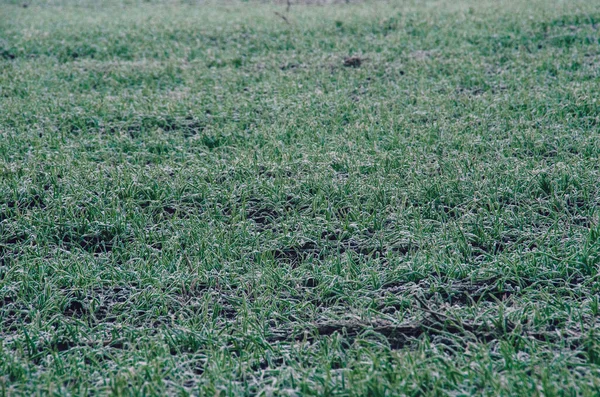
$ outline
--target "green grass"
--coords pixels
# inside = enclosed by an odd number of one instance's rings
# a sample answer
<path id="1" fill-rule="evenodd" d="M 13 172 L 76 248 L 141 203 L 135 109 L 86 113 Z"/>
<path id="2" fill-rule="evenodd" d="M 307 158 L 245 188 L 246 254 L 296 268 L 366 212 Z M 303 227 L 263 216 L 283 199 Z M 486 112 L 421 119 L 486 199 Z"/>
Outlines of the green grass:
<path id="1" fill-rule="evenodd" d="M 25 9 L 20 1 L 3 1 L 0 10 L 0 395 L 141 395 L 430 396 L 488 395 L 591 396 L 600 394 L 600 42 L 600 1 L 521 0 L 397 1 L 290 7 L 251 2 L 231 3 L 35 0 Z M 362 57 L 360 67 L 343 66 L 347 56 Z"/>

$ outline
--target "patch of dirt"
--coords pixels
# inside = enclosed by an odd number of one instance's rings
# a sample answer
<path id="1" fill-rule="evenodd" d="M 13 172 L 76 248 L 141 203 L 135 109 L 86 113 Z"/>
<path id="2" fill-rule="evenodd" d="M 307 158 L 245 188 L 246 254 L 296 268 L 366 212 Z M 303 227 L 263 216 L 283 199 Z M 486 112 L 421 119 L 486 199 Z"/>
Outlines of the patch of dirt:
<path id="1" fill-rule="evenodd" d="M 257 175 L 272 179 L 277 178 L 291 178 L 294 174 L 291 169 L 270 168 L 262 165 L 257 168 Z"/>
<path id="2" fill-rule="evenodd" d="M 131 138 L 137 138 L 141 136 L 146 132 L 160 129 L 166 132 L 178 132 L 182 133 L 184 137 L 189 138 L 200 134 L 205 130 L 207 123 L 192 116 L 182 117 L 176 117 L 169 115 L 146 115 L 138 118 L 123 128 L 129 133 Z M 206 144 L 210 149 L 218 146 L 215 142 L 207 138 Z M 109 128 L 109 132 L 116 132 L 120 127 L 113 126 Z"/>
<path id="3" fill-rule="evenodd" d="M 463 94 L 468 96 L 477 97 L 481 96 L 482 95 L 486 92 L 486 89 L 481 87 L 474 87 L 468 88 L 464 87 L 460 87 L 455 90 L 456 94 Z"/>
<path id="4" fill-rule="evenodd" d="M 130 242 L 133 239 L 129 232 L 111 224 L 102 224 L 95 222 L 96 223 L 74 224 L 67 224 L 59 225 L 53 237 L 55 244 L 68 250 L 81 249 L 89 253 L 94 254 L 110 253 L 116 246 Z"/>
<path id="5" fill-rule="evenodd" d="M 382 321 L 374 324 L 368 324 L 335 322 L 315 324 L 316 333 L 320 336 L 327 336 L 339 333 L 347 337 L 352 340 L 368 331 L 381 335 L 390 343 L 390 347 L 397 349 L 402 348 L 425 333 L 425 328 L 429 325 L 427 320 L 421 323 L 412 324 L 396 325 Z"/>
<path id="6" fill-rule="evenodd" d="M 29 239 L 31 237 L 24 233 L 20 233 L 12 233 L 5 236 L 0 235 L 0 281 L 4 276 L 2 269 L 9 264 L 20 255 L 23 250 L 22 244 L 26 243 Z M 35 245 L 35 240 L 31 242 Z"/>
<path id="7" fill-rule="evenodd" d="M 368 59 L 366 58 L 362 58 L 358 56 L 352 56 L 348 57 L 345 57 L 343 61 L 343 65 L 346 67 L 358 68 Z"/>
<path id="8" fill-rule="evenodd" d="M 301 67 L 302 65 L 295 63 L 285 63 L 280 66 L 280 70 L 285 71 L 289 70 L 293 70 Z"/>
<path id="9" fill-rule="evenodd" d="M 580 227 L 588 228 L 592 227 L 593 223 L 591 219 L 587 217 L 578 215 L 569 219 L 571 220 L 571 221 L 573 225 L 582 226 Z"/>
<path id="10" fill-rule="evenodd" d="M 228 321 L 235 320 L 238 314 L 238 313 L 234 306 L 229 303 L 224 303 L 219 306 L 217 311 L 217 309 L 216 309 L 214 314 Z"/>
<path id="11" fill-rule="evenodd" d="M 578 276 L 567 279 L 533 279 L 523 278 L 518 281 L 503 279 L 499 277 L 473 281 L 469 280 L 458 280 L 445 283 L 440 283 L 429 280 L 422 280 L 416 283 L 412 282 L 397 282 L 385 284 L 376 294 L 382 297 L 389 295 L 410 297 L 411 296 L 438 303 L 465 305 L 487 302 L 496 303 L 505 301 L 513 296 L 521 294 L 524 288 L 548 288 L 554 290 L 561 288 L 566 288 L 572 291 L 583 288 L 594 281 L 588 278 Z M 389 304 L 381 304 L 380 309 L 388 308 Z"/>
<path id="12" fill-rule="evenodd" d="M 294 246 L 286 247 L 272 251 L 273 258 L 278 261 L 293 265 L 297 265 L 310 258 L 323 259 L 323 250 L 315 243 L 311 241 L 308 241 Z"/>
<path id="13" fill-rule="evenodd" d="M 260 198 L 253 197 L 246 200 L 237 199 L 234 205 L 226 205 L 221 212 L 226 216 L 230 216 L 234 212 L 243 211 L 247 220 L 253 221 L 259 231 L 270 230 L 277 231 L 281 219 L 289 212 L 295 210 L 303 210 L 299 206 L 299 201 L 297 197 L 288 194 L 283 203 L 278 202 L 274 202 Z M 236 211 L 233 210 L 235 205 Z"/>
<path id="14" fill-rule="evenodd" d="M 95 348 L 100 347 L 117 349 L 121 350 L 126 348 L 125 342 L 119 339 L 103 340 L 98 341 L 82 340 L 75 341 L 63 336 L 56 339 L 45 342 L 38 345 L 35 354 L 30 358 L 37 364 L 40 359 L 48 350 L 53 351 L 62 352 L 79 347 L 88 347 Z M 103 361 L 105 357 L 100 360 Z"/>
<path id="15" fill-rule="evenodd" d="M 415 295 L 427 300 L 433 300 L 453 304 L 476 304 L 480 302 L 496 302 L 503 301 L 507 299 L 519 290 L 517 283 L 501 282 L 498 278 L 483 280 L 473 282 L 469 281 L 455 281 L 444 284 L 434 284 L 430 281 L 424 280 L 418 283 L 398 284 L 393 284 L 383 285 L 382 294 L 406 295 L 405 296 Z"/>
<path id="16" fill-rule="evenodd" d="M 7 295 L 0 299 L 0 309 L 5 306 L 10 304 L 14 302 L 14 298 L 12 297 Z"/>
<path id="17" fill-rule="evenodd" d="M 172 215 L 176 214 L 177 210 L 177 208 L 173 206 L 170 205 L 166 205 L 161 208 L 161 212 L 168 215 Z"/>
<path id="18" fill-rule="evenodd" d="M 282 216 L 282 212 L 278 209 L 268 205 L 257 203 L 253 203 L 248 206 L 246 213 L 247 218 L 253 221 L 260 228 L 264 228 L 269 225 L 277 222 L 278 219 Z"/>
<path id="19" fill-rule="evenodd" d="M 275 332 L 271 337 L 271 341 L 307 340 L 314 342 L 317 337 L 329 336 L 340 333 L 350 344 L 360 337 L 378 336 L 386 339 L 392 349 L 401 349 L 414 343 L 421 337 L 427 335 L 435 343 L 440 340 L 448 345 L 450 337 L 457 336 L 464 339 L 463 343 L 470 341 L 490 342 L 499 338 L 504 334 L 512 332 L 514 328 L 509 327 L 505 330 L 498 330 L 487 324 L 474 324 L 463 322 L 458 322 L 451 319 L 443 319 L 427 316 L 423 320 L 411 323 L 397 324 L 384 320 L 379 320 L 372 322 L 348 321 L 338 321 L 314 323 L 312 327 L 303 332 L 291 333 L 284 331 Z"/>
<path id="20" fill-rule="evenodd" d="M 314 278 L 310 277 L 306 279 L 302 283 L 305 288 L 315 288 L 320 284 L 319 280 L 318 280 Z"/>
<path id="21" fill-rule="evenodd" d="M 11 51 L 4 49 L 0 49 L 0 59 L 10 60 L 14 60 L 16 57 L 16 55 Z"/>
<path id="22" fill-rule="evenodd" d="M 444 314 L 421 308 L 425 313 L 423 319 L 414 322 L 397 324 L 390 321 L 381 319 L 370 322 L 357 321 L 334 321 L 313 323 L 312 327 L 303 331 L 275 330 L 268 339 L 273 342 L 278 341 L 308 340 L 313 342 L 319 337 L 341 334 L 349 343 L 353 343 L 357 338 L 382 337 L 386 339 L 392 349 L 401 349 L 410 346 L 420 338 L 426 336 L 435 344 L 439 343 L 451 346 L 465 346 L 470 342 L 489 343 L 515 336 L 547 342 L 563 340 L 563 336 L 558 334 L 554 330 L 544 331 L 538 331 L 527 328 L 527 324 L 518 325 L 506 318 L 501 323 L 483 321 L 479 322 L 465 320 L 451 317 Z M 568 345 L 575 346 L 581 343 L 582 339 L 581 333 L 572 333 L 568 340 Z"/>
<path id="23" fill-rule="evenodd" d="M 3 203 L 4 207 L 12 209 L 15 208 L 20 210 L 36 208 L 43 209 L 47 208 L 40 194 L 33 194 L 33 195 L 21 198 L 16 201 L 10 200 Z"/>
<path id="24" fill-rule="evenodd" d="M 89 311 L 88 310 L 84 303 L 76 299 L 72 299 L 63 310 L 63 314 L 68 317 L 73 317 L 80 318 Z"/>
<path id="25" fill-rule="evenodd" d="M 90 233 L 82 235 L 64 235 L 61 241 L 63 246 L 69 249 L 76 247 L 83 249 L 85 251 L 96 254 L 111 252 L 115 244 L 116 236 L 108 231 L 101 231 L 94 233 Z"/>
<path id="26" fill-rule="evenodd" d="M 8 249 L 8 246 L 16 245 L 21 244 L 27 241 L 29 236 L 23 233 L 18 233 L 16 234 L 11 234 L 7 236 L 4 236 L 0 237 L 0 253 L 1 253 Z"/>
<path id="27" fill-rule="evenodd" d="M 576 213 L 582 211 L 589 211 L 589 210 L 597 207 L 598 203 L 594 200 L 587 200 L 582 197 L 578 196 L 574 197 L 570 195 L 566 200 L 565 205 L 570 212 Z"/>

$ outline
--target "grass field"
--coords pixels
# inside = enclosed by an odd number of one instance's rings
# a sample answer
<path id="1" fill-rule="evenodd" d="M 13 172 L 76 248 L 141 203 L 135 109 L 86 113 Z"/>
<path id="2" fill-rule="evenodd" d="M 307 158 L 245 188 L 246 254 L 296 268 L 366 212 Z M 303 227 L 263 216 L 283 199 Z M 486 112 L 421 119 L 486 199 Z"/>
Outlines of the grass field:
<path id="1" fill-rule="evenodd" d="M 64 0 L 2 1 L 0 11 L 0 395 L 83 395 L 438 396 L 591 396 L 600 394 L 600 2 L 545 0 L 416 0 L 319 5 L 236 2 L 219 3 Z"/>

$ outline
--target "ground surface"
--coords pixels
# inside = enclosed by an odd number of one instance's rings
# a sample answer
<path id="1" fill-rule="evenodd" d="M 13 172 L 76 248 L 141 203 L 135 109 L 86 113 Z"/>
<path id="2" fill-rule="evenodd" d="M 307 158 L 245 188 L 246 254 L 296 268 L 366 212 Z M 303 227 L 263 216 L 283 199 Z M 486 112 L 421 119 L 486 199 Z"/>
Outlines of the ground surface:
<path id="1" fill-rule="evenodd" d="M 414 1 L 291 6 L 250 3 L 223 4 L 56 1 L 43 3 L 2 2 L 0 14 L 0 395 L 113 393 L 127 395 L 195 394 L 218 395 L 598 395 L 600 391 L 599 207 L 600 197 L 600 1 Z"/>

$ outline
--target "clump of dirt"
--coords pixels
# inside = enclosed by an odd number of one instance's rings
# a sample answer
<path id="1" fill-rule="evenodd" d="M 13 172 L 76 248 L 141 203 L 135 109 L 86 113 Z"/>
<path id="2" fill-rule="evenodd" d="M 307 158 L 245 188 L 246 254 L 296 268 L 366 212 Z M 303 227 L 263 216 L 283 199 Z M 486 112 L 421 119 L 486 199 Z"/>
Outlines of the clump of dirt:
<path id="1" fill-rule="evenodd" d="M 293 70 L 298 68 L 302 65 L 295 63 L 285 63 L 280 66 L 280 70 L 284 71 L 289 70 Z"/>
<path id="2" fill-rule="evenodd" d="M 79 318 L 81 317 L 88 312 L 87 308 L 83 302 L 79 300 L 75 299 L 73 299 L 68 303 L 63 312 L 65 316 L 70 317 L 74 317 Z"/>
<path id="3" fill-rule="evenodd" d="M 258 206 L 250 206 L 247 210 L 247 218 L 252 220 L 257 225 L 261 228 L 264 228 L 269 225 L 277 222 L 277 221 L 282 215 L 278 209 L 268 205 L 262 206 L 256 205 Z"/>
<path id="4" fill-rule="evenodd" d="M 344 60 L 343 65 L 346 67 L 350 67 L 357 68 L 361 66 L 366 60 L 366 58 L 362 58 L 358 56 L 352 56 L 348 57 L 345 57 Z"/>
<path id="5" fill-rule="evenodd" d="M 310 258 L 322 258 L 323 252 L 321 248 L 316 243 L 309 241 L 299 244 L 274 250 L 272 253 L 275 260 L 293 265 L 297 265 Z"/>

